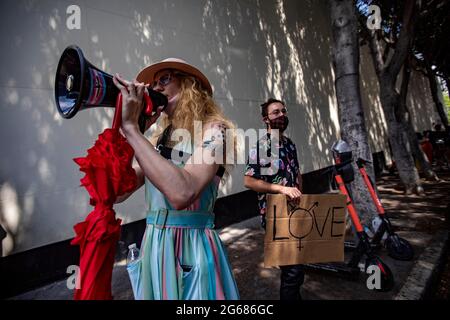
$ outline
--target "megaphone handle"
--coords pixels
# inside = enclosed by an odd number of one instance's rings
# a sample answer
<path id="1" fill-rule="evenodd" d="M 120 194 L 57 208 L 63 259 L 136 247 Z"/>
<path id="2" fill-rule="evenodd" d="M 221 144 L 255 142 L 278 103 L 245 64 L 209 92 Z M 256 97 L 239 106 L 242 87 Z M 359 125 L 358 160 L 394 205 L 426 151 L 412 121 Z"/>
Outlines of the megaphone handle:
<path id="1" fill-rule="evenodd" d="M 140 130 L 143 134 L 145 127 L 146 121 L 145 116 L 151 116 L 151 114 L 153 110 L 153 105 L 152 101 L 150 97 L 147 93 L 144 93 L 144 102 L 145 100 L 144 114 L 141 115 L 139 119 L 139 124 Z M 116 100 L 116 105 L 112 128 L 115 129 L 119 129 L 121 125 L 122 111 L 122 95 L 123 94 L 119 93 Z"/>
<path id="2" fill-rule="evenodd" d="M 145 104 L 144 111 L 145 115 L 149 117 L 152 115 L 153 109 L 153 102 L 150 97 L 148 93 L 146 92 L 144 92 L 144 100 Z"/>
<path id="3" fill-rule="evenodd" d="M 115 129 L 119 129 L 121 125 L 122 113 L 122 95 L 120 92 L 117 96 L 116 101 L 116 106 L 115 111 L 112 128 Z"/>
<path id="4" fill-rule="evenodd" d="M 146 123 L 148 117 L 149 119 L 152 114 L 153 108 L 153 103 L 150 97 L 147 92 L 144 92 L 144 109 L 138 120 L 138 122 L 139 128 L 142 134 L 145 132 Z"/>

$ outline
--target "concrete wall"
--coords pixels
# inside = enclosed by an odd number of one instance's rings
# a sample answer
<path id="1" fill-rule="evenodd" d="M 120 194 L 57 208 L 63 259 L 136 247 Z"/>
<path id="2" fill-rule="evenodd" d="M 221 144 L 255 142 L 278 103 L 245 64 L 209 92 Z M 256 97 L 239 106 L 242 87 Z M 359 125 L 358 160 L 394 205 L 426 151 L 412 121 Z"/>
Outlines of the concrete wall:
<path id="1" fill-rule="evenodd" d="M 113 110 L 92 110 L 80 112 L 73 120 L 63 120 L 56 111 L 53 95 L 53 85 L 57 62 L 62 51 L 69 44 L 79 44 L 89 61 L 108 72 L 118 72 L 130 80 L 144 66 L 167 57 L 180 57 L 201 68 L 213 84 L 216 99 L 240 129 L 262 128 L 258 106 L 270 95 L 286 100 L 289 108 L 290 123 L 289 134 L 297 144 L 302 172 L 309 172 L 332 164 L 329 149 L 339 131 L 330 44 L 331 34 L 328 8 L 325 1 L 268 0 L 252 1 L 199 0 L 135 1 L 101 0 L 89 1 L 9 0 L 0 2 L 0 33 L 2 38 L 0 85 L 0 142 L 2 153 L 0 160 L 0 222 L 9 234 L 3 242 L 3 255 L 9 254 L 67 239 L 73 236 L 72 226 L 86 217 L 90 210 L 87 192 L 79 186 L 80 173 L 72 158 L 84 155 L 101 131 L 111 124 Z M 367 54 L 361 67 L 363 95 L 373 151 L 386 150 L 385 127 L 380 111 L 377 84 Z M 144 196 L 141 189 L 124 204 L 115 206 L 118 216 L 126 223 L 143 218 L 145 214 Z M 227 184 L 221 187 L 221 195 L 233 194 L 243 190 L 243 165 L 237 167 Z M 66 27 L 67 7 L 73 3 L 81 7 L 81 30 L 70 30 Z"/>

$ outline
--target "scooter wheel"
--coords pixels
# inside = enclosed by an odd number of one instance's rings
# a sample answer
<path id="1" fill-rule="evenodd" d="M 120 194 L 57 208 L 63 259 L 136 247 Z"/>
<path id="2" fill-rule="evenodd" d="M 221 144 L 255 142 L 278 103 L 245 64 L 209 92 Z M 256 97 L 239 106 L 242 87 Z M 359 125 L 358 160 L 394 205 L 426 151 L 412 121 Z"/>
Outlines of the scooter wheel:
<path id="1" fill-rule="evenodd" d="M 414 251 L 410 243 L 406 240 L 396 235 L 389 235 L 385 241 L 385 246 L 388 251 L 388 255 L 397 260 L 405 261 L 409 261 L 413 259 L 414 255 Z"/>
<path id="2" fill-rule="evenodd" d="M 371 274 L 380 275 L 380 279 L 374 279 L 374 290 L 382 292 L 390 291 L 393 287 L 395 282 L 394 281 L 394 277 L 389 267 L 379 258 L 379 257 L 375 256 L 366 260 L 366 274 Z M 369 271 L 368 269 L 372 266 L 375 266 L 375 268 L 372 267 Z"/>

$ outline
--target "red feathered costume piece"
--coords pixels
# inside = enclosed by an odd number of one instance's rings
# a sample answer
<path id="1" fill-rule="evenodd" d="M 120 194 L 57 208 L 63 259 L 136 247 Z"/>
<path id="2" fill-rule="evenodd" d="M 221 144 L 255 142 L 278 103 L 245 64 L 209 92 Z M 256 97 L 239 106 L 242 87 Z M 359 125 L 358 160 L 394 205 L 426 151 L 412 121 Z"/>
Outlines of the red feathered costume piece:
<path id="1" fill-rule="evenodd" d="M 80 171 L 84 172 L 85 176 L 80 181 L 87 190 L 91 198 L 90 203 L 95 209 L 89 214 L 84 222 L 79 223 L 74 226 L 76 236 L 70 244 L 80 246 L 80 265 L 79 280 L 80 288 L 75 290 L 74 300 L 105 300 L 112 299 L 111 284 L 114 261 L 117 243 L 120 237 L 121 219 L 116 219 L 113 205 L 117 197 L 136 189 L 137 179 L 136 174 L 132 166 L 134 151 L 119 131 L 121 116 L 121 99 L 118 100 L 112 129 L 106 129 L 99 135 L 95 145 L 88 150 L 86 157 L 73 159 L 80 167 Z"/>

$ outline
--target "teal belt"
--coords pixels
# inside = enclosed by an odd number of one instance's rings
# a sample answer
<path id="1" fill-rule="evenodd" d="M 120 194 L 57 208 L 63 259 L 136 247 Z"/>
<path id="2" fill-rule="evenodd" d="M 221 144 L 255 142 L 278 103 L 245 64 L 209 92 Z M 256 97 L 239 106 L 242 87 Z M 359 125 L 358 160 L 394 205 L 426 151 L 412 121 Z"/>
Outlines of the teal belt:
<path id="1" fill-rule="evenodd" d="M 206 211 L 199 211 L 177 210 L 160 209 L 147 212 L 147 219 L 146 217 L 147 224 L 152 224 L 159 228 L 170 227 L 200 228 L 214 228 L 214 214 L 210 212 Z"/>

